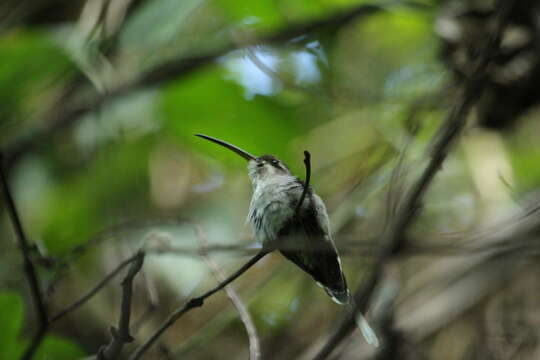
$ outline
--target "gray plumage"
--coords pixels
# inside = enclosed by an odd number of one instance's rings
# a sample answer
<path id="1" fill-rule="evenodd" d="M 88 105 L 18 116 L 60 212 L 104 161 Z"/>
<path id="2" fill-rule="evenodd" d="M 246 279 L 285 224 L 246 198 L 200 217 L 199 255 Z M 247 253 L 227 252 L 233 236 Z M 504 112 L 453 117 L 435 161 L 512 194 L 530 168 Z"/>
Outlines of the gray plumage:
<path id="1" fill-rule="evenodd" d="M 337 251 L 332 239 L 326 207 L 320 197 L 313 193 L 311 188 L 307 189 L 305 198 L 297 212 L 297 207 L 304 190 L 304 185 L 301 180 L 293 176 L 286 165 L 273 156 L 267 155 L 256 157 L 246 151 L 224 141 L 206 135 L 198 134 L 196 135 L 218 144 L 236 153 L 248 161 L 248 170 L 253 188 L 248 220 L 252 225 L 256 239 L 260 242 L 267 251 L 278 250 L 287 258 L 313 277 L 334 301 L 343 305 L 348 305 L 348 310 L 353 311 L 353 300 L 350 295 Z M 371 328 L 362 314 L 358 313 L 354 319 L 366 340 L 377 347 L 379 343 L 375 333 Z"/>
<path id="2" fill-rule="evenodd" d="M 329 220 L 325 206 L 321 198 L 309 188 L 300 209 L 295 213 L 305 185 L 297 178 L 293 176 L 286 165 L 270 154 L 248 160 L 248 170 L 253 188 L 248 220 L 252 225 L 256 237 L 267 249 L 277 249 L 287 258 L 313 277 L 316 281 L 337 304 L 348 305 L 351 312 L 353 304 L 341 266 L 341 262 L 331 235 Z M 379 343 L 377 336 L 362 314 L 358 313 L 354 319 L 367 342 L 377 347 Z"/>
<path id="3" fill-rule="evenodd" d="M 342 269 L 339 257 L 331 236 L 330 227 L 326 208 L 321 198 L 308 189 L 301 207 L 296 214 L 296 208 L 304 188 L 302 182 L 291 174 L 286 165 L 271 155 L 264 155 L 248 162 L 249 175 L 253 186 L 253 191 L 248 218 L 253 228 L 255 236 L 265 247 L 279 250 L 283 255 L 313 277 L 325 290 L 334 301 L 341 304 L 349 304 L 350 296 Z"/>

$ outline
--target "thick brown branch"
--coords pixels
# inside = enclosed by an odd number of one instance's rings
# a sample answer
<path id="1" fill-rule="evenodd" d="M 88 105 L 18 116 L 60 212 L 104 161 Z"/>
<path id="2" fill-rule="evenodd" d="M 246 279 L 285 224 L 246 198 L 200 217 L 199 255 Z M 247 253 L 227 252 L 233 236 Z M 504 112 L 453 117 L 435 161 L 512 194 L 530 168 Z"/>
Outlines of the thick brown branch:
<path id="1" fill-rule="evenodd" d="M 197 307 L 201 307 L 204 303 L 204 300 L 216 293 L 243 274 L 250 268 L 269 253 L 267 249 L 263 249 L 238 270 L 217 286 L 198 297 L 190 299 L 185 305 L 173 312 L 169 317 L 156 331 L 148 340 L 144 343 L 130 356 L 129 360 L 134 360 L 138 359 L 156 342 L 158 338 L 180 318 L 186 313 L 192 309 Z"/>

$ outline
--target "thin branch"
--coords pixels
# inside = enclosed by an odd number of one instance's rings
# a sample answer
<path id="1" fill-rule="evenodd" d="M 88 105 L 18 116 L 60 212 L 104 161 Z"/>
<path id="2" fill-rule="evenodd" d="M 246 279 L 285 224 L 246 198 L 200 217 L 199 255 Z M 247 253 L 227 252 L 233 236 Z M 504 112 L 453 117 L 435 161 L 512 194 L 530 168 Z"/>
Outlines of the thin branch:
<path id="1" fill-rule="evenodd" d="M 52 317 L 51 316 L 50 324 L 55 322 L 77 309 L 91 299 L 95 295 L 125 267 L 129 264 L 135 261 L 139 261 L 140 254 L 138 253 L 125 260 L 121 263 L 113 270 L 108 274 L 93 288 L 80 298 Z"/>
<path id="2" fill-rule="evenodd" d="M 261 349 L 255 325 L 251 316 L 247 308 L 240 298 L 239 296 L 232 286 L 228 285 L 225 288 L 227 295 L 237 310 L 242 321 L 246 329 L 248 335 L 250 354 L 250 360 L 256 360 L 261 358 Z M 201 243 L 200 255 L 203 258 L 210 268 L 213 275 L 218 282 L 224 282 L 225 277 L 218 265 L 209 255 L 206 250 L 207 246 L 206 235 L 205 235 L 201 226 L 196 225 L 197 236 Z"/>
<path id="3" fill-rule="evenodd" d="M 498 48 L 503 30 L 514 2 L 504 0 L 500 0 L 497 6 L 496 16 L 497 16 L 495 31 L 479 58 L 470 77 L 466 82 L 465 89 L 439 130 L 435 139 L 430 161 L 425 169 L 406 195 L 404 202 L 399 208 L 396 216 L 396 220 L 392 223 L 383 239 L 379 257 L 369 277 L 355 293 L 356 304 L 354 313 L 365 312 L 370 299 L 377 284 L 382 276 L 382 272 L 385 262 L 399 253 L 406 244 L 405 232 L 418 214 L 422 200 L 436 174 L 441 167 L 455 141 L 460 134 L 465 125 L 467 116 L 473 105 L 479 98 L 483 92 L 487 68 Z M 315 358 L 317 360 L 326 359 L 331 353 L 345 338 L 351 334 L 355 327 L 354 319 L 349 316 L 327 342 Z"/>
<path id="4" fill-rule="evenodd" d="M 8 182 L 7 176 L 4 171 L 3 154 L 0 154 L 0 175 L 2 186 L 2 190 L 9 214 L 15 230 L 19 246 L 23 260 L 25 275 L 30 288 L 30 292 L 37 315 L 38 327 L 35 335 L 22 357 L 22 359 L 30 359 L 40 344 L 48 328 L 48 319 L 47 310 L 43 299 L 37 274 L 33 263 L 31 259 L 30 250 L 27 238 L 23 229 L 22 225 Z"/>
<path id="5" fill-rule="evenodd" d="M 133 289 L 133 282 L 135 277 L 141 269 L 143 265 L 145 255 L 143 251 L 139 251 L 130 267 L 128 272 L 122 282 L 122 299 L 120 316 L 118 326 L 119 328 L 111 327 L 111 338 L 109 344 L 101 348 L 98 353 L 97 358 L 99 360 L 110 360 L 117 359 L 120 355 L 124 345 L 133 341 L 133 338 L 129 332 L 131 312 Z"/>
<path id="6" fill-rule="evenodd" d="M 169 317 L 146 342 L 141 345 L 129 358 L 129 360 L 134 360 L 138 359 L 155 343 L 158 338 L 180 318 L 186 313 L 192 309 L 197 307 L 201 307 L 204 303 L 204 300 L 211 296 L 226 286 L 244 273 L 270 252 L 270 251 L 264 248 L 233 274 L 217 286 L 198 297 L 190 299 L 185 305 L 173 312 Z"/>
<path id="7" fill-rule="evenodd" d="M 311 173 L 311 169 L 310 154 L 306 149 L 304 152 L 304 161 L 306 173 L 305 178 L 305 182 L 302 194 L 295 210 L 295 214 L 298 215 L 300 209 L 304 201 L 306 195 L 309 189 Z"/>

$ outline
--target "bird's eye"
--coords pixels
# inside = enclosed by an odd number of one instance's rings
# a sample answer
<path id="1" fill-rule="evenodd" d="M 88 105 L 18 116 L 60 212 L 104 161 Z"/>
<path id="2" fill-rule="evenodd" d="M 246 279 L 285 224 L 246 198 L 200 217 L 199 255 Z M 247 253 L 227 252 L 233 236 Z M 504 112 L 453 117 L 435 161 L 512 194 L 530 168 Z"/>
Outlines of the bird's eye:
<path id="1" fill-rule="evenodd" d="M 279 161 L 275 159 L 274 159 L 271 161 L 272 165 L 278 165 L 279 163 Z"/>

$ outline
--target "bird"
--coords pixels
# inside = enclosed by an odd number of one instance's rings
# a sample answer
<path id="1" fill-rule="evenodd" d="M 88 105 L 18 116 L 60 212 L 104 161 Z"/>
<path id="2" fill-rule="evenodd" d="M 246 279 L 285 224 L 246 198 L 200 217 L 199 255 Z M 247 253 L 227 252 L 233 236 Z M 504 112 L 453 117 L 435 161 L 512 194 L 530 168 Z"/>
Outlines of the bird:
<path id="1" fill-rule="evenodd" d="M 325 291 L 334 302 L 352 308 L 354 300 L 350 293 L 337 249 L 332 238 L 329 219 L 324 202 L 310 187 L 292 173 L 286 164 L 273 155 L 254 156 L 241 148 L 219 139 L 201 134 L 194 135 L 227 148 L 247 160 L 248 175 L 253 189 L 247 219 L 252 227 L 255 239 L 268 251 L 278 250 L 282 255 L 312 277 Z M 374 345 L 378 345 L 377 337 L 361 313 L 357 323 L 367 341 Z"/>

